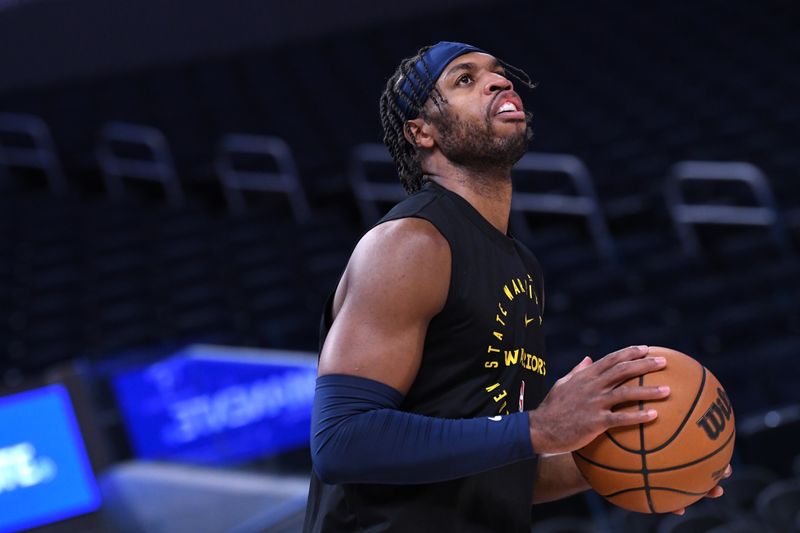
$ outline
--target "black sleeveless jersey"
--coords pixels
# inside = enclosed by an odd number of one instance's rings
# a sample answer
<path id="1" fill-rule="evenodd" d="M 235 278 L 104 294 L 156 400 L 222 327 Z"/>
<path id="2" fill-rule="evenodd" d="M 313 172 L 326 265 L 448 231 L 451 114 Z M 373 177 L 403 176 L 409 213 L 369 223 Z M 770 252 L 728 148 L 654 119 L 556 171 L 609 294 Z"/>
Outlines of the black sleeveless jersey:
<path id="1" fill-rule="evenodd" d="M 442 311 L 429 323 L 419 372 L 400 409 L 405 411 L 443 418 L 475 418 L 535 409 L 544 397 L 547 368 L 542 327 L 544 297 L 541 267 L 531 252 L 518 241 L 498 231 L 461 196 L 429 180 L 421 191 L 400 202 L 379 223 L 412 216 L 430 221 L 447 240 L 451 248 L 452 266 L 448 297 Z M 460 479 L 440 483 L 412 485 L 357 484 L 327 485 L 312 474 L 304 532 L 370 531 L 425 532 L 530 532 L 532 492 L 536 463 L 535 458 Z M 323 341 L 330 325 L 331 297 L 324 312 L 320 333 Z"/>

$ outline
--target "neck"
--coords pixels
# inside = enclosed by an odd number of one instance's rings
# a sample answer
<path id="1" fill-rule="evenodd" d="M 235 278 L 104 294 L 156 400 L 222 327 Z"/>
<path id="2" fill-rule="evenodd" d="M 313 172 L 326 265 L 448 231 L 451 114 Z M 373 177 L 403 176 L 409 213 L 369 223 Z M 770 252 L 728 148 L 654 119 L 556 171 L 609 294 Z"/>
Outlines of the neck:
<path id="1" fill-rule="evenodd" d="M 503 234 L 507 234 L 511 206 L 512 186 L 510 173 L 511 169 L 497 169 L 493 171 L 478 171 L 456 167 L 449 164 L 449 168 L 440 170 L 436 172 L 425 172 L 428 178 L 458 194 L 471 204 L 484 218 Z"/>

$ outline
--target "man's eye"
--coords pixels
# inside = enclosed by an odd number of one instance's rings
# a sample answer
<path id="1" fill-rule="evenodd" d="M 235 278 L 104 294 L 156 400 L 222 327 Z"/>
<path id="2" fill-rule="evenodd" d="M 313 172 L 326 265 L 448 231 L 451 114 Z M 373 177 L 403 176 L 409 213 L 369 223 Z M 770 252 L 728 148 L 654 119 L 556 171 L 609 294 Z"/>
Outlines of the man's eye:
<path id="1" fill-rule="evenodd" d="M 459 84 L 463 84 L 470 83 L 468 82 L 472 81 L 472 77 L 469 74 L 465 74 L 458 78 L 457 83 Z"/>

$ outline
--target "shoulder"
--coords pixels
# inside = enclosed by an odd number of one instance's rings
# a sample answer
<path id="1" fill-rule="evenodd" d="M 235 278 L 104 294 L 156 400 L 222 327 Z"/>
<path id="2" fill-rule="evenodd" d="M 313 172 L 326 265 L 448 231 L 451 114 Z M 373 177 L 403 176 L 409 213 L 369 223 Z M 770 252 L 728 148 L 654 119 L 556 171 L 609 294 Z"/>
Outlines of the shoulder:
<path id="1" fill-rule="evenodd" d="M 420 218 L 409 217 L 385 222 L 374 227 L 364 235 L 357 245 L 352 255 L 348 269 L 366 266 L 377 269 L 386 274 L 407 275 L 415 277 L 415 274 L 424 273 L 435 276 L 438 272 L 433 271 L 450 264 L 450 248 L 448 242 L 436 227 L 430 221 Z"/>
<path id="2" fill-rule="evenodd" d="M 438 228 L 426 218 L 412 216 L 386 221 L 374 227 L 363 236 L 357 247 L 384 248 L 411 251 L 417 250 L 424 251 L 437 255 L 449 252 L 449 244 Z"/>
<path id="3" fill-rule="evenodd" d="M 411 217 L 388 221 L 375 226 L 363 236 L 357 245 L 349 261 L 334 301 L 334 309 L 339 308 L 347 297 L 354 296 L 370 301 L 377 297 L 389 298 L 396 302 L 412 299 L 435 315 L 445 304 L 449 287 L 451 260 L 450 248 L 448 242 L 432 223 L 424 219 Z"/>

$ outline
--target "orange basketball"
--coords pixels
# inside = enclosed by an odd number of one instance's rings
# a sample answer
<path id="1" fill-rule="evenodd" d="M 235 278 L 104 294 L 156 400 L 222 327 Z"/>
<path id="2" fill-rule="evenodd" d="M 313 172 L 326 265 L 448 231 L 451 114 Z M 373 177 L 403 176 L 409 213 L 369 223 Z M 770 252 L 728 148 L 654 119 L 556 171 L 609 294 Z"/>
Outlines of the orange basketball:
<path id="1" fill-rule="evenodd" d="M 656 409 L 659 417 L 648 423 L 609 430 L 581 449 L 572 453 L 577 465 L 591 486 L 611 503 L 629 510 L 645 513 L 665 513 L 687 506 L 701 498 L 719 482 L 732 455 L 735 435 L 735 420 L 729 399 L 719 382 L 707 369 L 694 359 L 677 351 L 660 347 L 650 347 L 649 356 L 664 356 L 667 361 L 665 369 L 629 380 L 622 385 L 669 385 L 672 391 L 666 399 L 621 405 L 616 410 Z"/>

